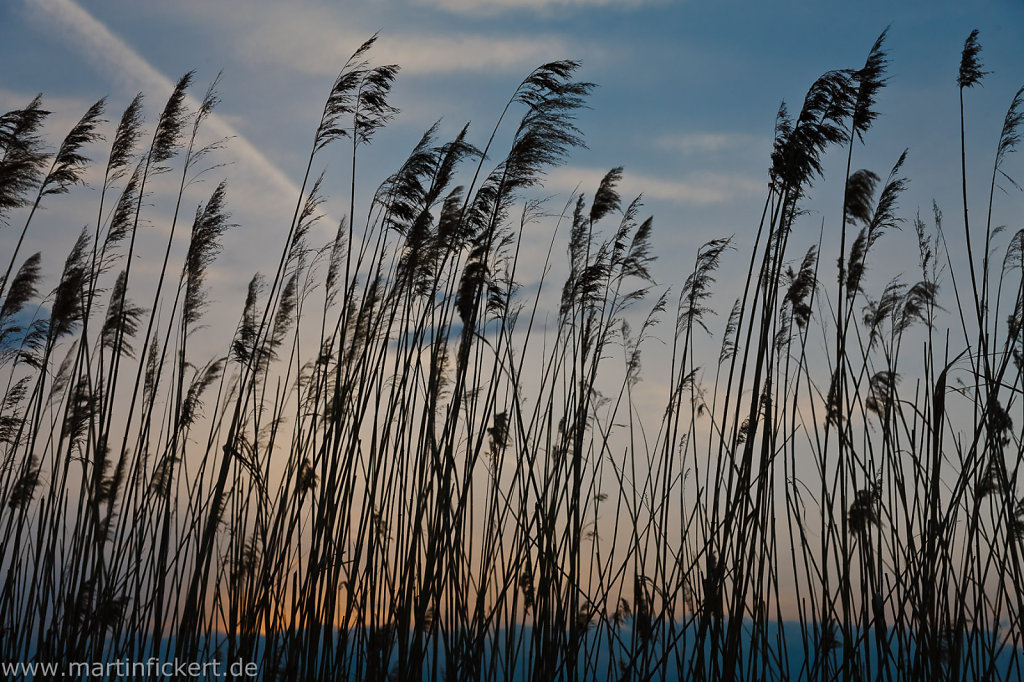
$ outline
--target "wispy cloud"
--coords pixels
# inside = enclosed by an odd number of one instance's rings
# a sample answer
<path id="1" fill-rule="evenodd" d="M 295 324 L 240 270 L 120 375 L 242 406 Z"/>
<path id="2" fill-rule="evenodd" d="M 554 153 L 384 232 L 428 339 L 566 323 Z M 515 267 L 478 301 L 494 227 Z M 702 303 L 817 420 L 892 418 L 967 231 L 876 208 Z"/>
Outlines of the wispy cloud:
<path id="1" fill-rule="evenodd" d="M 664 135 L 655 138 L 654 143 L 656 148 L 673 150 L 686 155 L 702 153 L 713 153 L 753 147 L 760 149 L 766 147 L 768 143 L 765 139 L 757 136 L 743 133 L 726 133 L 696 132 Z"/>
<path id="2" fill-rule="evenodd" d="M 658 4 L 658 0 L 419 0 L 419 4 L 432 6 L 451 12 L 463 14 L 489 14 L 508 11 L 520 11 L 525 10 L 537 12 L 565 9 L 579 9 L 601 7 L 624 9 L 652 4 Z"/>
<path id="3" fill-rule="evenodd" d="M 766 183 L 747 175 L 700 172 L 690 173 L 680 178 L 668 178 L 632 173 L 627 169 L 619 186 L 620 193 L 627 201 L 641 194 L 646 198 L 688 205 L 707 205 L 718 204 L 745 197 L 756 196 L 764 191 Z M 551 191 L 569 192 L 578 189 L 592 193 L 608 170 L 602 169 L 569 166 L 555 169 L 549 173 L 545 188 Z"/>
<path id="4" fill-rule="evenodd" d="M 223 17 L 223 21 L 231 21 L 239 54 L 246 62 L 288 67 L 300 72 L 319 75 L 334 75 L 356 47 L 368 37 L 371 31 L 362 31 L 337 13 L 326 8 L 311 5 L 255 7 L 240 28 L 238 18 Z M 374 48 L 373 57 L 377 63 L 400 63 L 405 74 L 428 74 L 466 72 L 515 71 L 534 66 L 539 62 L 563 57 L 570 52 L 565 38 L 549 34 L 517 35 L 491 35 L 465 32 L 431 33 L 405 30 L 389 31 L 383 33 Z"/>
<path id="5" fill-rule="evenodd" d="M 416 37 L 412 39 L 398 36 L 382 41 L 381 52 L 387 56 L 389 61 L 408 65 L 407 72 L 415 72 L 491 71 L 499 69 L 503 71 L 518 71 L 531 68 L 542 62 L 561 58 L 571 51 L 563 39 L 556 36 L 497 38 L 478 35 L 455 35 L 457 36 Z"/>

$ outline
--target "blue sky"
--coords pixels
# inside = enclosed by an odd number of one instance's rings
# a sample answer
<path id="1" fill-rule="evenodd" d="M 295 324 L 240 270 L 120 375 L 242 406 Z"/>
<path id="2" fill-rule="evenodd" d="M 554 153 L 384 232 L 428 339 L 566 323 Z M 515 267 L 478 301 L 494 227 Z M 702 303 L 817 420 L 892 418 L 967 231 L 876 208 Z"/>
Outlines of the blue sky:
<path id="1" fill-rule="evenodd" d="M 988 166 L 1007 103 L 1024 78 L 1024 3 L 1007 1 L 959 2 L 774 3 L 577 0 L 389 0 L 373 3 L 294 2 L 88 2 L 41 0 L 0 4 L 0 50 L 8 66 L 0 82 L 0 109 L 17 108 L 39 91 L 54 114 L 50 131 L 55 141 L 93 99 L 109 95 L 109 118 L 114 119 L 137 90 L 146 93 L 148 121 L 154 120 L 173 79 L 188 69 L 198 69 L 196 96 L 220 70 L 222 100 L 210 133 L 233 137 L 216 160 L 230 166 L 213 171 L 231 178 L 230 202 L 240 228 L 228 239 L 218 275 L 229 292 L 240 292 L 252 271 L 270 269 L 280 245 L 275 237 L 286 226 L 324 96 L 346 57 L 372 32 L 381 31 L 373 59 L 402 65 L 393 100 L 402 111 L 361 162 L 360 182 L 369 190 L 395 168 L 428 125 L 442 118 L 442 134 L 452 134 L 470 120 L 472 141 L 482 143 L 509 94 L 533 65 L 565 56 L 583 61 L 582 77 L 599 85 L 578 122 L 590 148 L 577 151 L 566 166 L 551 172 L 546 192 L 566 194 L 579 184 L 591 189 L 608 167 L 625 165 L 624 196 L 644 192 L 647 212 L 654 214 L 661 261 L 654 273 L 667 287 L 682 281 L 697 244 L 720 235 L 742 235 L 754 229 L 760 212 L 775 112 L 783 99 L 795 110 L 812 79 L 827 69 L 859 66 L 878 33 L 889 25 L 890 81 L 879 102 L 882 117 L 853 161 L 883 175 L 905 146 L 912 150 L 906 169 L 914 188 L 903 203 L 906 215 L 948 197 L 947 215 L 956 216 L 959 160 L 956 70 L 964 38 L 974 28 L 980 29 L 986 67 L 993 72 L 968 99 L 970 165 Z M 39 247 L 66 233 L 68 244 L 81 226 L 74 197 L 59 197 L 33 236 Z M 817 188 L 805 241 L 814 241 L 822 218 L 834 218 L 841 201 L 841 183 L 832 180 Z M 328 172 L 327 192 L 342 198 L 347 182 L 345 151 L 335 150 L 319 159 Z M 168 208 L 155 198 L 151 220 L 158 227 Z M 12 230 L 0 231 L 0 251 L 8 250 Z M 328 203 L 331 218 L 340 215 L 344 203 Z M 334 227 L 324 220 L 321 237 L 325 240 Z M 213 186 L 195 188 L 196 202 Z M 58 268 L 62 257 L 56 254 L 45 263 Z"/>

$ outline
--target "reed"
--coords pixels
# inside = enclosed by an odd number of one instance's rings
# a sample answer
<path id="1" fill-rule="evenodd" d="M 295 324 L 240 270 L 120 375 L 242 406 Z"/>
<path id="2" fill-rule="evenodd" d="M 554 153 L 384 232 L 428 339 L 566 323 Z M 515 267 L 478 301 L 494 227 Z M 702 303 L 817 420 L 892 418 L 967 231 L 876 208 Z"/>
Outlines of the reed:
<path id="1" fill-rule="evenodd" d="M 1024 118 L 1024 88 L 1013 96 L 995 149 L 983 226 L 969 210 L 965 102 L 985 76 L 977 31 L 966 38 L 959 74 L 962 206 L 965 259 L 955 256 L 937 203 L 929 220 L 904 213 L 906 150 L 882 173 L 854 165 L 875 121 L 889 63 L 883 31 L 861 66 L 827 72 L 812 84 L 798 110 L 779 107 L 762 215 L 743 235 L 712 239 L 688 257 L 691 273 L 665 288 L 652 279 L 657 233 L 639 198 L 621 196 L 622 167 L 559 206 L 542 197 L 545 175 L 584 143 L 574 119 L 591 89 L 572 60 L 543 64 L 520 82 L 478 147 L 469 124 L 448 141 L 432 126 L 371 196 L 357 194 L 359 172 L 378 132 L 399 114 L 388 98 L 400 68 L 374 64 L 374 35 L 354 52 L 329 89 L 274 272 L 252 276 L 237 324 L 208 358 L 193 340 L 208 315 L 208 275 L 231 223 L 231 192 L 224 180 L 196 207 L 187 238 L 180 233 L 196 179 L 221 172 L 222 143 L 202 146 L 202 127 L 219 102 L 215 79 L 193 111 L 189 106 L 195 73 L 182 76 L 150 130 L 138 95 L 113 127 L 94 223 L 77 235 L 52 290 L 44 289 L 41 254 L 21 254 L 39 208 L 74 190 L 103 141 L 105 99 L 90 108 L 51 155 L 40 131 L 48 114 L 40 97 L 0 117 L 0 222 L 19 231 L 0 283 L 0 660 L 58 663 L 162 660 L 256 662 L 263 679 L 530 680 L 575 679 L 1021 679 L 1024 502 L 1020 490 L 1024 306 L 1024 229 L 1008 235 L 994 223 L 993 205 L 1020 199 L 994 190 L 1008 184 Z M 831 155 L 845 155 L 842 204 L 809 232 L 804 208 Z M 917 252 L 917 267 L 884 282 L 874 266 L 880 243 Z M 312 235 L 332 186 L 349 201 L 332 240 L 318 245 Z M 172 208 L 162 252 L 140 254 L 138 238 L 156 204 Z M 652 412 L 638 387 L 653 353 L 663 410 Z M 156 262 L 154 299 L 136 303 L 139 258 Z M 350 163 L 338 178 L 319 172 L 324 150 L 346 145 Z M 730 314 L 717 282 L 722 265 L 739 263 Z M 524 252 L 525 235 L 551 232 L 543 262 Z M 172 172 L 176 193 L 154 193 L 154 177 Z"/>

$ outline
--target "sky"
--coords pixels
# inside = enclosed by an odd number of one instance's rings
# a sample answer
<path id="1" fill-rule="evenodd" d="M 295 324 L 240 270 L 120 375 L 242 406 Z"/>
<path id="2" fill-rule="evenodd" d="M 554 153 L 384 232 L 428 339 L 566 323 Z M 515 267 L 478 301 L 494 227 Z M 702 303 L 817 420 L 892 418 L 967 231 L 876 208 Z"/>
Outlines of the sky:
<path id="1" fill-rule="evenodd" d="M 719 280 L 725 295 L 715 299 L 719 333 L 745 265 L 763 205 L 775 115 L 782 100 L 797 112 L 807 87 L 827 69 L 860 67 L 877 36 L 888 26 L 889 83 L 878 99 L 880 118 L 854 154 L 854 168 L 868 167 L 883 177 L 906 147 L 911 188 L 901 201 L 901 216 L 929 215 L 935 199 L 947 214 L 952 261 L 962 258 L 956 220 L 960 205 L 959 103 L 956 77 L 962 44 L 972 29 L 979 28 L 985 68 L 992 72 L 966 99 L 968 167 L 977 170 L 968 188 L 980 207 L 988 195 L 987 176 L 1006 109 L 1024 79 L 1024 2 L 1017 0 L 906 2 L 714 2 L 659 0 L 380 0 L 376 2 L 260 2 L 15 0 L 0 3 L 0 112 L 23 106 L 38 92 L 54 113 L 46 130 L 54 144 L 95 99 L 108 96 L 108 118 L 115 121 L 137 91 L 146 96 L 146 121 L 152 124 L 178 76 L 195 68 L 197 98 L 220 72 L 220 104 L 207 126 L 209 136 L 229 139 L 209 162 L 213 167 L 186 195 L 186 207 L 205 199 L 221 177 L 229 177 L 228 204 L 236 224 L 210 277 L 214 293 L 207 324 L 234 326 L 252 272 L 274 272 L 325 96 L 348 56 L 369 36 L 380 32 L 371 59 L 402 66 L 392 97 L 401 112 L 360 158 L 359 194 L 362 198 L 399 165 L 426 129 L 440 120 L 439 138 L 452 137 L 469 121 L 471 142 L 482 146 L 509 96 L 529 70 L 548 60 L 580 59 L 580 77 L 598 85 L 576 121 L 588 146 L 574 151 L 564 166 L 551 170 L 543 192 L 559 207 L 578 186 L 591 192 L 607 169 L 624 165 L 623 198 L 644 195 L 644 214 L 654 214 L 657 286 L 677 290 L 691 269 L 698 246 L 709 239 L 735 234 L 738 248 L 725 259 Z M 43 252 L 43 267 L 52 285 L 76 234 L 94 218 L 96 175 L 91 173 L 92 188 L 48 200 L 21 253 Z M 816 183 L 795 234 L 793 256 L 799 258 L 827 225 L 838 225 L 845 157 L 833 153 L 824 163 L 833 180 Z M 314 173 L 327 168 L 325 216 L 311 241 L 327 242 L 347 205 L 349 151 L 340 145 L 317 157 Z M 156 267 L 173 204 L 157 191 L 147 212 L 149 233 L 138 247 L 143 286 L 146 269 Z M 876 254 L 871 267 L 897 273 L 916 263 L 916 243 L 909 231 Z M 547 223 L 526 234 L 524 248 L 538 262 L 547 248 L 551 227 Z M 996 220 L 1014 231 L 1024 226 L 1019 199 L 997 205 Z M 20 226 L 0 226 L 0 257 L 11 252 Z M 1007 167 L 1024 177 L 1024 163 L 1018 157 Z"/>
<path id="2" fill-rule="evenodd" d="M 510 94 L 533 66 L 557 58 L 581 60 L 580 77 L 598 85 L 577 120 L 588 148 L 575 150 L 564 166 L 551 170 L 543 192 L 559 207 L 576 187 L 592 191 L 608 168 L 625 166 L 621 192 L 627 200 L 643 193 L 644 213 L 655 216 L 656 278 L 663 288 L 679 287 L 692 266 L 696 248 L 709 238 L 736 235 L 738 248 L 725 266 L 742 268 L 763 204 L 775 114 L 783 100 L 796 112 L 809 84 L 825 70 L 860 66 L 878 34 L 889 26 L 890 79 L 877 104 L 882 114 L 853 161 L 884 176 L 904 148 L 911 148 L 905 170 L 913 184 L 901 203 L 905 218 L 937 199 L 950 217 L 956 215 L 959 180 L 959 112 L 955 76 L 963 41 L 972 29 L 979 28 L 985 66 L 991 73 L 966 101 L 969 167 L 989 167 L 1005 109 L 1024 78 L 1024 4 L 1018 1 L 813 3 L 677 2 L 670 0 L 385 0 L 378 2 L 164 2 L 17 0 L 0 4 L 0 54 L 8 66 L 0 77 L 0 110 L 22 106 L 38 91 L 53 114 L 47 129 L 54 144 L 93 100 L 108 96 L 108 118 L 114 121 L 136 92 L 143 91 L 151 125 L 178 75 L 195 68 L 197 99 L 218 73 L 221 102 L 207 128 L 209 136 L 230 138 L 209 165 L 217 165 L 186 196 L 186 206 L 203 200 L 221 177 L 229 178 L 228 200 L 235 224 L 212 276 L 218 300 L 230 305 L 234 320 L 250 275 L 273 270 L 294 205 L 313 133 L 330 83 L 349 55 L 371 34 L 381 34 L 371 59 L 402 66 L 392 96 L 401 113 L 360 157 L 359 186 L 363 197 L 395 169 L 429 125 L 440 120 L 440 138 L 451 137 L 469 121 L 471 141 L 482 146 Z M 80 227 L 90 221 L 96 197 L 87 191 L 52 199 L 30 235 L 24 253 L 44 250 L 44 271 L 54 276 Z M 349 152 L 339 147 L 319 156 L 314 171 L 327 170 L 325 214 L 313 241 L 327 242 L 346 207 Z M 836 180 L 819 183 L 812 192 L 797 241 L 814 244 L 825 220 L 837 223 L 843 188 Z M 165 230 L 174 205 L 155 197 L 148 215 L 155 235 Z M 539 255 L 547 248 L 550 225 L 528 234 L 524 246 Z M 10 252 L 17 229 L 1 228 L 0 253 Z M 905 261 L 898 247 L 878 255 L 898 270 Z M 842 173 L 841 153 L 826 158 L 827 173 Z M 984 172 L 971 192 L 987 197 Z M 141 259 L 163 242 L 142 243 Z"/>

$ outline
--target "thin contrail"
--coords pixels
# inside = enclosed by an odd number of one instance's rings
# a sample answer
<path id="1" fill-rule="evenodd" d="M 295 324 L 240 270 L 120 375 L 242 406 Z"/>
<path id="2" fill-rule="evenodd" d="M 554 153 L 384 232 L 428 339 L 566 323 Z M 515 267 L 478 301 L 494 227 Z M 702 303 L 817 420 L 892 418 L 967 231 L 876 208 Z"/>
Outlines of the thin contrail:
<path id="1" fill-rule="evenodd" d="M 27 6 L 43 12 L 47 29 L 61 31 L 80 45 L 84 57 L 127 89 L 147 92 L 170 92 L 175 84 L 150 64 L 147 60 L 73 0 L 37 0 Z M 301 189 L 272 162 L 230 124 L 214 114 L 206 121 L 209 129 L 216 137 L 231 138 L 231 149 L 237 161 L 252 169 L 269 182 L 271 186 L 285 193 L 285 198 L 294 199 Z M 195 108 L 199 103 L 190 97 L 190 104 Z M 30 11 L 29 16 L 43 17 Z"/>

